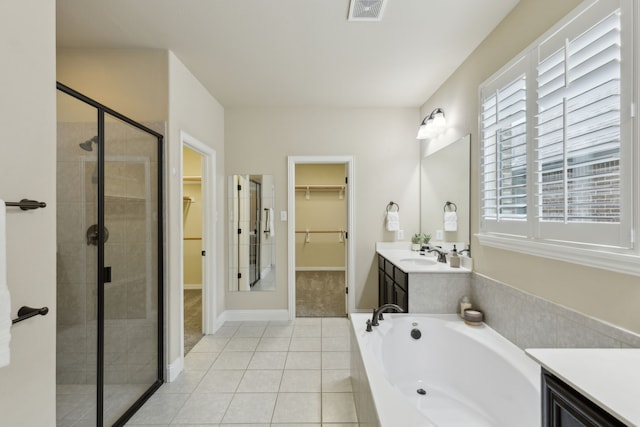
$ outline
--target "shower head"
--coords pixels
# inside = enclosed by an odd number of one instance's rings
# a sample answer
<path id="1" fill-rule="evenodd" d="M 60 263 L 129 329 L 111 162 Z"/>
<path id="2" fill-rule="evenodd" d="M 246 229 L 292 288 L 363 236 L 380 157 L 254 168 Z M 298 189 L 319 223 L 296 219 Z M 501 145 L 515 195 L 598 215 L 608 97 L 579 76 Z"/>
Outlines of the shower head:
<path id="1" fill-rule="evenodd" d="M 83 142 L 78 145 L 84 150 L 89 152 L 93 150 L 92 142 L 93 143 L 98 143 L 98 136 L 96 135 L 90 139 Z"/>

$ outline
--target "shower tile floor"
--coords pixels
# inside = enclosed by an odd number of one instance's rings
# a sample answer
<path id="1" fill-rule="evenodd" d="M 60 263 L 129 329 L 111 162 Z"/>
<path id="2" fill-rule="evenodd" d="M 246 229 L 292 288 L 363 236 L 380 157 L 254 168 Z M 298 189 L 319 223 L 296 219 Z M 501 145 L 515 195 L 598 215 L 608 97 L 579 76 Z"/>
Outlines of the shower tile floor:
<path id="1" fill-rule="evenodd" d="M 61 384 L 57 387 L 56 408 L 56 427 L 96 427 L 96 384 Z M 148 389 L 149 385 L 132 385 L 106 385 L 104 390 L 105 396 L 105 405 L 104 426 L 111 426 L 131 405 L 136 400 Z"/>
<path id="2" fill-rule="evenodd" d="M 185 369 L 174 382 L 164 384 L 134 416 L 126 426 L 179 426 L 221 427 L 226 426 L 279 427 L 354 427 L 358 426 L 350 378 L 349 325 L 347 318 L 298 318 L 292 322 L 227 322 L 215 334 L 203 337 L 185 358 Z"/>

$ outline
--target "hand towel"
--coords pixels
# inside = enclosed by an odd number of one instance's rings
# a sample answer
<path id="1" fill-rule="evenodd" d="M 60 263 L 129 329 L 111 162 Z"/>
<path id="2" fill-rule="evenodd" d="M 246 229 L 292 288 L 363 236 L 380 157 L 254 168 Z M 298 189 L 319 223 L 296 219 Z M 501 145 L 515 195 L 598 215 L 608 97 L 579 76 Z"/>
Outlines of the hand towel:
<path id="1" fill-rule="evenodd" d="M 386 214 L 386 227 L 388 231 L 398 231 L 400 228 L 399 215 L 400 214 L 396 211 L 393 212 L 389 211 Z"/>
<path id="2" fill-rule="evenodd" d="M 444 212 L 444 230 L 447 231 L 457 231 L 457 213 L 454 211 L 447 211 L 449 212 Z"/>
<path id="3" fill-rule="evenodd" d="M 6 240 L 6 206 L 4 201 L 0 199 L 0 367 L 7 366 L 10 362 L 10 350 L 9 345 L 11 337 L 11 306 L 9 290 L 7 285 Z"/>

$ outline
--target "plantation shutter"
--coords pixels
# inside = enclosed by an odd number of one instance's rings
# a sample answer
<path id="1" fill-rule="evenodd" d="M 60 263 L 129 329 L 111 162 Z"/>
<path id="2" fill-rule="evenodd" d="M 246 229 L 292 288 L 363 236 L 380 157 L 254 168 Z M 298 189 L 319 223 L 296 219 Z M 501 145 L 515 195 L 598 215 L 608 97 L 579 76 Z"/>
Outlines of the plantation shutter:
<path id="1" fill-rule="evenodd" d="M 492 231 L 513 234 L 522 234 L 526 232 L 523 228 L 527 218 L 527 80 L 523 62 L 517 64 L 493 82 L 481 88 L 481 116 L 480 121 L 481 143 L 481 206 L 483 231 Z"/>
<path id="2" fill-rule="evenodd" d="M 536 148 L 535 157 L 536 184 L 535 198 L 537 209 L 538 231 L 540 238 L 618 246 L 629 246 L 631 237 L 620 230 L 623 211 L 622 165 L 621 156 L 622 142 L 621 29 L 620 12 L 618 8 L 608 13 L 584 14 L 540 45 L 538 51 L 537 82 Z M 590 22 L 591 16 L 600 16 L 598 21 Z"/>

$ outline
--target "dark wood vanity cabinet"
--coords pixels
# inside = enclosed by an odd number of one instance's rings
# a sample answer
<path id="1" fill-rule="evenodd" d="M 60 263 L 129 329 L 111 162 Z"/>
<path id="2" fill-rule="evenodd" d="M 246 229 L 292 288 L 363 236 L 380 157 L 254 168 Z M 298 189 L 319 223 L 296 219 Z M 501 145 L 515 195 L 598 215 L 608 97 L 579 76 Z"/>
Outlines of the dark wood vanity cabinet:
<path id="1" fill-rule="evenodd" d="M 621 422 L 548 371 L 542 368 L 542 427 L 622 427 L 626 425 Z"/>
<path id="2" fill-rule="evenodd" d="M 408 274 L 401 270 L 382 256 L 378 254 L 378 271 L 379 293 L 379 305 L 390 303 L 396 304 L 402 308 L 404 312 L 408 312 Z"/>

